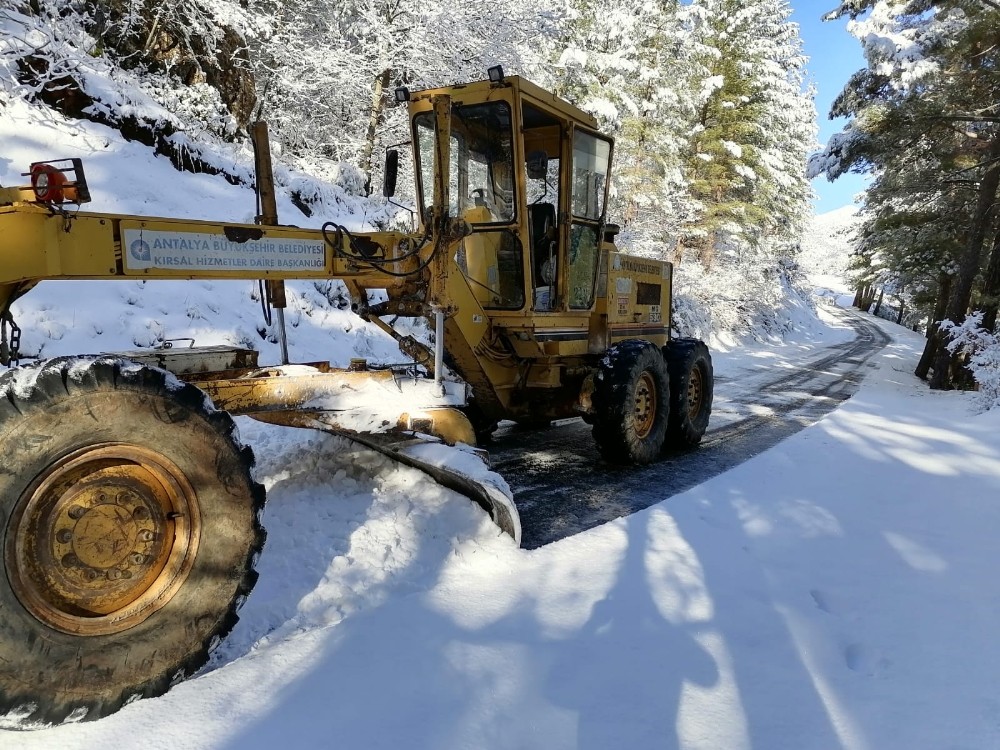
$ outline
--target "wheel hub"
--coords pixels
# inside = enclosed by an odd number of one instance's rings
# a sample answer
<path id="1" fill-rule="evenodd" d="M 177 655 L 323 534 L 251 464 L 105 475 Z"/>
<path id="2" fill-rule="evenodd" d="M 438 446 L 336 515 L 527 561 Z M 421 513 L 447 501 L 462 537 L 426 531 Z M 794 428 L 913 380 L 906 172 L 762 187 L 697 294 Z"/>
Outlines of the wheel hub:
<path id="1" fill-rule="evenodd" d="M 687 392 L 687 403 L 689 418 L 696 419 L 702 407 L 703 393 L 703 384 L 701 371 L 697 366 L 691 369 Z"/>
<path id="2" fill-rule="evenodd" d="M 199 524 L 193 491 L 178 467 L 152 451 L 129 445 L 103 445 L 83 449 L 53 463 L 23 494 L 11 518 L 4 558 L 15 594 L 33 616 L 55 629 L 70 633 L 96 635 L 117 632 L 137 624 L 168 602 L 190 570 L 196 549 Z"/>
<path id="3" fill-rule="evenodd" d="M 655 384 L 652 376 L 648 371 L 644 371 L 640 376 L 636 386 L 634 411 L 633 415 L 636 432 L 639 438 L 646 438 L 653 429 L 657 407 L 657 397 Z"/>

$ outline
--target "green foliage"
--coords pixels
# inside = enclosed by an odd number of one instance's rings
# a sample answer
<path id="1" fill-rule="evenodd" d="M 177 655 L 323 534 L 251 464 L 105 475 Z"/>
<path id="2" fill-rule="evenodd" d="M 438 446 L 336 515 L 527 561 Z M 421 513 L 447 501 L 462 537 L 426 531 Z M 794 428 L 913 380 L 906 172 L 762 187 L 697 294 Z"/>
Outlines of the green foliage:
<path id="1" fill-rule="evenodd" d="M 703 8 L 702 22 L 696 29 L 705 50 L 700 61 L 708 75 L 706 93 L 693 128 L 684 168 L 698 210 L 685 227 L 685 243 L 696 247 L 704 264 L 710 266 L 721 252 L 743 258 L 749 255 L 777 256 L 789 250 L 791 240 L 801 232 L 801 216 L 807 214 L 811 191 L 804 177 L 804 163 L 814 140 L 812 94 L 803 87 L 804 59 L 799 38 L 786 21 L 789 13 L 787 3 L 774 0 L 739 2 L 732 0 L 702 0 L 694 4 Z"/>
<path id="2" fill-rule="evenodd" d="M 843 133 L 833 139 L 815 170 L 834 178 L 850 170 L 873 175 L 864 203 L 858 282 L 913 289 L 914 299 L 930 312 L 939 283 L 950 275 L 970 281 L 983 257 L 981 236 L 987 239 L 996 231 L 996 214 L 979 215 L 980 187 L 988 165 L 987 153 L 998 132 L 1000 117 L 1000 10 L 977 0 L 916 0 L 892 4 L 884 0 L 845 1 L 835 14 L 856 18 L 855 32 L 864 43 L 868 67 L 854 75 L 833 106 L 831 115 L 851 118 Z M 968 285 L 957 284 L 952 315 L 962 315 L 969 302 Z"/>

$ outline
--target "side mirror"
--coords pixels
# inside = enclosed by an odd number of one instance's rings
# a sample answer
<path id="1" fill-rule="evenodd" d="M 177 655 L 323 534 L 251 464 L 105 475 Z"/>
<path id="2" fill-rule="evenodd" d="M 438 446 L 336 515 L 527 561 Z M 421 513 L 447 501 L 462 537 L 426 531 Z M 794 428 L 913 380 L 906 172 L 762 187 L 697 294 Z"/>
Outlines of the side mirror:
<path id="1" fill-rule="evenodd" d="M 393 197 L 395 193 L 399 166 L 399 151 L 395 149 L 391 149 L 386 152 L 383 187 L 383 196 L 387 198 Z"/>
<path id="2" fill-rule="evenodd" d="M 546 178 L 548 169 L 548 157 L 545 151 L 538 150 L 530 152 L 526 158 L 526 169 L 528 178 L 537 180 Z"/>

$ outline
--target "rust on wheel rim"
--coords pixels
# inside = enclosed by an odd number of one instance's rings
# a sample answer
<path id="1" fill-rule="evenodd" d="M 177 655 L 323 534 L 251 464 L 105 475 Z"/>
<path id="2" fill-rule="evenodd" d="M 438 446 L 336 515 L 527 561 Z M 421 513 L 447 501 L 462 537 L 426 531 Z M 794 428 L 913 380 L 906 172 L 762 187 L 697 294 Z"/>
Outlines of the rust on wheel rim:
<path id="1" fill-rule="evenodd" d="M 696 366 L 691 371 L 688 384 L 687 393 L 687 401 L 688 415 L 692 420 L 696 419 L 701 411 L 704 397 L 704 386 L 701 369 Z"/>
<path id="2" fill-rule="evenodd" d="M 652 375 L 649 371 L 644 371 L 640 376 L 636 386 L 633 419 L 637 436 L 641 439 L 646 437 L 653 431 L 657 409 L 657 394 L 655 382 Z"/>
<path id="3" fill-rule="evenodd" d="M 102 444 L 80 449 L 52 463 L 22 494 L 10 519 L 4 557 L 13 591 L 23 606 L 38 620 L 59 631 L 80 635 L 105 635 L 119 632 L 139 624 L 170 601 L 190 572 L 196 555 L 200 530 L 200 517 L 194 489 L 177 465 L 154 451 L 128 444 Z"/>

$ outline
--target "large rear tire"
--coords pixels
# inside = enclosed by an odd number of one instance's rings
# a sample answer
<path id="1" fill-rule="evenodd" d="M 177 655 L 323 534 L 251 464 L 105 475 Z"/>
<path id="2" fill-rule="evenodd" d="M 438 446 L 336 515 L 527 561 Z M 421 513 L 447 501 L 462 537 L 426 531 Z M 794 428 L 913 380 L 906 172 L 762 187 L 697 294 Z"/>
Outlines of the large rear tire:
<path id="1" fill-rule="evenodd" d="M 645 464 L 655 460 L 661 452 L 667 428 L 669 404 L 669 376 L 661 352 L 655 345 L 643 340 L 626 340 L 609 348 L 596 375 L 593 396 L 593 436 L 602 455 L 608 462 Z"/>
<path id="2" fill-rule="evenodd" d="M 694 339 L 674 339 L 663 348 L 670 377 L 671 399 L 670 414 L 665 447 L 674 450 L 691 450 L 699 444 L 708 427 L 714 393 L 714 378 L 711 356 L 707 347 L 702 341 Z"/>
<path id="3" fill-rule="evenodd" d="M 211 652 L 237 622 L 236 612 L 257 580 L 253 565 L 265 538 L 259 520 L 265 492 L 251 477 L 252 452 L 239 444 L 231 416 L 214 409 L 201 390 L 179 382 L 164 371 L 113 358 L 65 359 L 6 372 L 0 379 L 0 535 L 0 717 L 1 727 L 24 729 L 104 717 L 136 698 L 158 696 L 205 664 Z"/>

